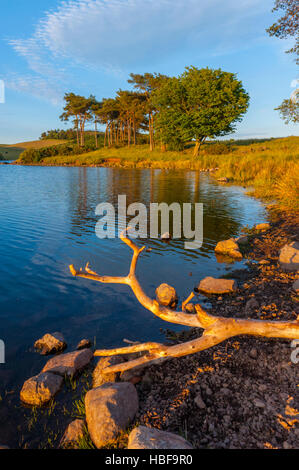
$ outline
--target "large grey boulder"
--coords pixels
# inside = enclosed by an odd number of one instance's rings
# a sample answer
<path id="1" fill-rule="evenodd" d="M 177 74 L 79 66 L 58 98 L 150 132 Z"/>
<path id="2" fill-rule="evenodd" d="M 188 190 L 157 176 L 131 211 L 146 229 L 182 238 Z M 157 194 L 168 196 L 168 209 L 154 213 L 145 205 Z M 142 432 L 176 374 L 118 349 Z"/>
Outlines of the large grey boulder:
<path id="1" fill-rule="evenodd" d="M 49 372 L 44 372 L 46 373 L 41 373 L 27 380 L 24 384 L 20 393 L 21 401 L 25 403 L 30 405 L 41 406 L 49 402 L 56 394 L 60 389 L 63 382 L 63 378 L 59 376 Z"/>
<path id="2" fill-rule="evenodd" d="M 110 382 L 116 382 L 119 378 L 120 373 L 116 372 L 103 373 L 103 369 L 124 362 L 123 356 L 115 355 L 117 356 L 103 357 L 99 360 L 95 369 L 93 373 L 93 388 L 99 387 L 105 383 Z"/>
<path id="3" fill-rule="evenodd" d="M 63 376 L 67 375 L 72 377 L 85 368 L 90 362 L 93 357 L 93 352 L 89 349 L 83 349 L 85 350 L 76 351 L 69 353 L 59 355 L 54 357 L 47 362 L 42 371 L 43 372 L 48 371 Z"/>
<path id="4" fill-rule="evenodd" d="M 226 255 L 232 258 L 238 259 L 242 259 L 242 255 L 239 249 L 239 246 L 233 238 L 230 239 L 218 242 L 215 248 L 215 253 Z"/>
<path id="5" fill-rule="evenodd" d="M 295 241 L 290 244 L 284 246 L 280 251 L 279 258 L 279 262 L 282 268 L 287 271 L 295 271 L 299 270 L 299 242 Z"/>
<path id="6" fill-rule="evenodd" d="M 193 449 L 192 445 L 183 438 L 175 434 L 163 431 L 153 428 L 143 426 L 139 426 L 132 431 L 129 436 L 128 449 Z"/>
<path id="7" fill-rule="evenodd" d="M 61 351 L 66 348 L 67 345 L 62 334 L 58 332 L 54 332 L 56 333 L 48 333 L 34 343 L 34 347 L 43 355 L 56 353 Z"/>
<path id="8" fill-rule="evenodd" d="M 174 307 L 176 304 L 178 299 L 176 291 L 173 287 L 165 283 L 162 283 L 156 290 L 156 296 L 157 300 L 161 305 L 166 306 Z"/>
<path id="9" fill-rule="evenodd" d="M 85 431 L 85 424 L 84 420 L 80 419 L 76 419 L 69 424 L 65 431 L 60 443 L 60 447 L 72 447 L 79 443 L 77 442 L 84 437 Z"/>
<path id="10" fill-rule="evenodd" d="M 237 285 L 236 281 L 227 279 L 216 279 L 212 277 L 207 277 L 200 281 L 200 282 L 197 288 L 200 292 L 207 294 L 223 294 L 235 292 L 237 289 Z"/>
<path id="11" fill-rule="evenodd" d="M 102 385 L 87 392 L 85 399 L 86 419 L 90 436 L 96 447 L 100 448 L 112 442 L 118 435 L 122 431 L 130 424 L 138 410 L 138 404 L 139 406 L 137 391 L 132 383 L 124 382 L 118 383 L 107 383 Z"/>

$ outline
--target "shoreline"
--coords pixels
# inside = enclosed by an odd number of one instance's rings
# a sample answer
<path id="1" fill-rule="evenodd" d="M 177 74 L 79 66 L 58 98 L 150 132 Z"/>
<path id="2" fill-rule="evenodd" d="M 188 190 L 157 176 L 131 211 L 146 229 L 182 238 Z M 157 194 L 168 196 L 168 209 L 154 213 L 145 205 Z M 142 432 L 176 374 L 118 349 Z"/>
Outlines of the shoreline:
<path id="1" fill-rule="evenodd" d="M 299 411 L 299 399 L 297 391 L 299 380 L 299 365 L 291 363 L 291 340 L 260 338 L 252 336 L 237 336 L 197 354 L 170 359 L 162 364 L 149 366 L 140 370 L 132 370 L 126 380 L 135 385 L 139 398 L 139 411 L 128 429 L 105 449 L 127 448 L 128 434 L 138 425 L 148 426 L 182 436 L 190 442 L 195 449 L 215 448 L 230 449 L 266 449 L 290 449 L 299 447 L 298 419 Z M 228 273 L 229 279 L 235 279 L 238 285 L 238 291 L 232 294 L 205 296 L 200 296 L 201 301 L 207 304 L 206 311 L 216 316 L 270 320 L 294 320 L 299 313 L 299 297 L 292 290 L 292 284 L 298 276 L 298 272 L 283 272 L 278 262 L 279 248 L 296 238 L 298 234 L 299 220 L 291 217 L 282 219 L 270 212 L 270 229 L 263 233 L 253 234 L 249 232 L 249 242 L 243 253 L 249 267 L 236 270 L 231 267 Z M 57 411 L 53 410 L 53 420 L 58 413 L 61 427 L 50 428 L 40 436 L 39 445 L 47 441 L 47 431 L 57 437 L 45 448 L 57 448 L 67 426 L 74 417 L 85 420 L 84 394 L 92 388 L 91 378 L 96 365 L 95 360 L 87 371 L 75 379 L 80 399 L 71 398 L 72 387 L 58 395 L 55 400 Z M 193 328 L 174 333 L 171 329 L 163 330 L 166 337 L 165 343 L 174 344 L 198 338 L 202 330 Z M 80 405 L 80 413 L 61 416 L 61 409 L 67 398 L 72 410 Z M 36 419 L 40 426 L 48 420 L 42 408 L 37 414 Z M 78 448 L 93 448 L 90 438 L 86 437 L 78 444 Z M 36 448 L 37 442 L 34 438 L 31 446 L 29 439 L 28 448 Z"/>

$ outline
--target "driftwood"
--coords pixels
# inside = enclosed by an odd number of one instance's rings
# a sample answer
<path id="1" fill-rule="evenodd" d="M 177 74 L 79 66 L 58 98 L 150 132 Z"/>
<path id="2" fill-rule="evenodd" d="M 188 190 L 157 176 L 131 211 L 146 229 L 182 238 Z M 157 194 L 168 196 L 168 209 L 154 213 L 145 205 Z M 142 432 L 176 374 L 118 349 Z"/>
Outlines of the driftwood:
<path id="1" fill-rule="evenodd" d="M 133 250 L 133 255 L 129 273 L 126 277 L 101 276 L 90 269 L 88 263 L 85 268 L 85 272 L 81 270 L 77 271 L 72 264 L 70 270 L 73 276 L 85 278 L 104 283 L 126 284 L 131 287 L 137 299 L 144 307 L 163 320 L 169 322 L 203 329 L 202 335 L 198 338 L 191 341 L 171 346 L 166 346 L 160 343 L 150 342 L 112 349 L 95 351 L 94 356 L 109 356 L 148 351 L 145 355 L 127 362 L 108 367 L 102 372 L 122 372 L 146 364 L 157 362 L 163 358 L 170 358 L 188 355 L 207 349 L 220 343 L 229 338 L 239 335 L 253 335 L 272 338 L 278 338 L 299 339 L 299 317 L 294 321 L 263 321 L 259 320 L 216 317 L 207 313 L 199 304 L 195 305 L 196 314 L 189 314 L 184 312 L 185 305 L 195 296 L 192 292 L 182 305 L 182 311 L 175 311 L 170 308 L 161 306 L 157 301 L 147 296 L 141 286 L 135 274 L 138 259 L 145 247 L 139 248 L 127 235 L 127 229 L 121 235 L 120 239 Z"/>

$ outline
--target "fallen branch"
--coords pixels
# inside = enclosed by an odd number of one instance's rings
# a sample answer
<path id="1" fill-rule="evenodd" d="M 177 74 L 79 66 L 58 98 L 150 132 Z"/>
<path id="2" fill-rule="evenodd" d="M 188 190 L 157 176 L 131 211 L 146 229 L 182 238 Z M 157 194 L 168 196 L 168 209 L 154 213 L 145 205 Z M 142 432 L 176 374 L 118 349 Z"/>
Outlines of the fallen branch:
<path id="1" fill-rule="evenodd" d="M 195 305 L 196 314 L 188 314 L 184 312 L 185 306 L 194 297 L 193 292 L 182 305 L 182 311 L 174 311 L 170 308 L 161 306 L 157 301 L 147 296 L 143 290 L 135 274 L 138 258 L 145 247 L 139 248 L 132 240 L 127 237 L 127 229 L 122 233 L 120 238 L 133 250 L 133 254 L 129 274 L 123 277 L 101 276 L 89 268 L 89 263 L 85 268 L 85 272 L 76 270 L 72 264 L 70 270 L 73 276 L 86 278 L 104 283 L 116 283 L 130 286 L 140 304 L 160 318 L 168 322 L 187 326 L 200 328 L 204 330 L 202 336 L 194 340 L 172 346 L 167 346 L 154 342 L 140 343 L 120 348 L 99 350 L 95 351 L 94 356 L 109 356 L 147 351 L 148 353 L 136 359 L 123 363 L 111 366 L 103 370 L 103 372 L 120 372 L 147 364 L 154 363 L 163 359 L 183 356 L 195 353 L 212 347 L 232 337 L 240 335 L 252 335 L 273 338 L 299 339 L 299 318 L 295 321 L 281 322 L 218 317 L 208 314 L 199 304 Z"/>

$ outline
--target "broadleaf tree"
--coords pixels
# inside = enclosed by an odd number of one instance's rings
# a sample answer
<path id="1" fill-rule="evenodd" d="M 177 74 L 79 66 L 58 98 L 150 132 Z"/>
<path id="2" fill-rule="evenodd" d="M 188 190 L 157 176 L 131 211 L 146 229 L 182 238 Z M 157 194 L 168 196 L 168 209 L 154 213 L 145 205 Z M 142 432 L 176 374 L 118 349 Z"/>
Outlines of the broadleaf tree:
<path id="1" fill-rule="evenodd" d="M 165 143 L 170 144 L 175 142 L 179 145 L 191 140 L 195 141 L 194 156 L 199 154 L 200 147 L 207 138 L 213 138 L 227 135 L 235 131 L 236 123 L 241 121 L 248 108 L 249 102 L 249 96 L 242 84 L 233 73 L 225 72 L 220 69 L 215 70 L 208 68 L 200 69 L 192 66 L 187 68 L 181 76 L 167 79 L 162 84 L 153 94 L 152 100 L 158 110 L 156 121 L 157 130 Z"/>

